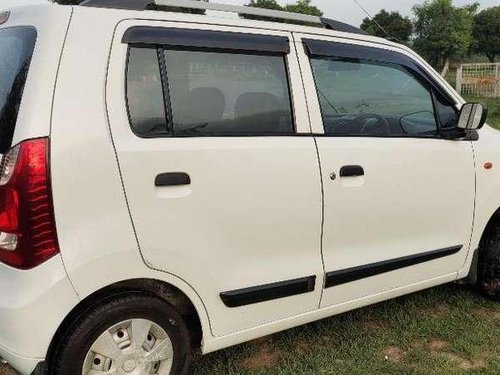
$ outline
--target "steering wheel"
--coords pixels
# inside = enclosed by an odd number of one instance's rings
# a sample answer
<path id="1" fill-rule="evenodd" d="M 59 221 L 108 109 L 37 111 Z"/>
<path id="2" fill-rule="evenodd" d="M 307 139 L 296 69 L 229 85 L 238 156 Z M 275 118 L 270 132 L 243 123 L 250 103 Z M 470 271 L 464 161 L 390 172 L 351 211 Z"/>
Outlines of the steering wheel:
<path id="1" fill-rule="evenodd" d="M 374 113 L 363 113 L 355 118 L 353 121 L 355 123 L 362 124 L 362 129 L 361 127 L 360 134 L 390 135 L 390 126 L 387 120 L 382 116 L 378 114 Z"/>

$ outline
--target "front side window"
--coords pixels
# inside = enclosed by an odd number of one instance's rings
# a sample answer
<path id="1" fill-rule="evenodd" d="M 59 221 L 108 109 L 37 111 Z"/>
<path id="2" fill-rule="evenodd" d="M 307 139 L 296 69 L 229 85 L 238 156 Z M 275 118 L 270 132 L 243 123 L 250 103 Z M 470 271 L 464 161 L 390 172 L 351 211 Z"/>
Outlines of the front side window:
<path id="1" fill-rule="evenodd" d="M 127 77 L 127 96 L 129 113 L 131 124 L 136 134 L 155 137 L 165 135 L 181 136 L 276 135 L 290 134 L 294 132 L 292 111 L 285 57 L 279 54 L 253 54 L 195 49 L 163 49 L 130 47 Z"/>
<path id="2" fill-rule="evenodd" d="M 10 148 L 27 76 L 37 36 L 36 29 L 29 27 L 14 27 L 0 30 L 0 153 L 4 153 Z"/>
<path id="3" fill-rule="evenodd" d="M 343 136 L 401 136 L 410 135 L 431 136 L 437 133 L 438 126 L 435 115 L 432 92 L 407 70 L 399 65 L 387 63 L 378 63 L 356 59 L 343 59 L 331 57 L 312 57 L 311 62 L 319 99 L 326 134 Z"/>

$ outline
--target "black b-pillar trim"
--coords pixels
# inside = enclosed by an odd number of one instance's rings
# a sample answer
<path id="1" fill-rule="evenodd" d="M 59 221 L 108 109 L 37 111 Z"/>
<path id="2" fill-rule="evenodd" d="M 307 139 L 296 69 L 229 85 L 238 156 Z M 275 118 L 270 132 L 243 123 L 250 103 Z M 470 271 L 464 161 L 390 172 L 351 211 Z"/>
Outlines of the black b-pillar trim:
<path id="1" fill-rule="evenodd" d="M 363 279 L 385 273 L 441 258 L 458 253 L 463 248 L 462 244 L 458 246 L 455 246 L 410 256 L 403 257 L 375 263 L 327 273 L 325 284 L 325 288 L 328 288 Z"/>
<path id="2" fill-rule="evenodd" d="M 220 293 L 220 297 L 226 306 L 232 308 L 268 301 L 307 293 L 314 291 L 315 287 L 316 276 L 312 276 L 263 285 L 225 292 Z"/>

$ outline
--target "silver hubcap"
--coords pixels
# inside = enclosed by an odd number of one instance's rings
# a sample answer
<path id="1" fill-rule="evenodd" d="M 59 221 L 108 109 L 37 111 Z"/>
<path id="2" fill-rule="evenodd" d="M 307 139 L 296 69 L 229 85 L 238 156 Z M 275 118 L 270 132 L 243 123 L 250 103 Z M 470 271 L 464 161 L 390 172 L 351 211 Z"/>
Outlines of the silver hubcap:
<path id="1" fill-rule="evenodd" d="M 165 330 L 158 325 L 148 320 L 140 319 L 134 319 L 121 322 L 104 331 L 92 345 L 85 359 L 81 375 L 146 375 L 150 374 L 161 375 L 169 375 L 171 370 L 173 361 L 173 345 Z"/>

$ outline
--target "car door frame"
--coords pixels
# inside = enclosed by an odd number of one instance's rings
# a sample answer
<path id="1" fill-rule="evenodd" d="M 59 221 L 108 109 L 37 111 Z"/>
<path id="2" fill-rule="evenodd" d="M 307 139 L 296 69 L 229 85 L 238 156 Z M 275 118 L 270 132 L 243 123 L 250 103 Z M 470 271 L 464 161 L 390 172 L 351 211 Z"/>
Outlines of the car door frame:
<path id="1" fill-rule="evenodd" d="M 324 129 L 320 103 L 309 56 L 304 43 L 306 39 L 350 45 L 382 49 L 404 55 L 416 63 L 423 72 L 421 74 L 434 85 L 431 95 L 435 95 L 434 90 L 439 89 L 440 93 L 455 103 L 455 110 L 459 111 L 464 102 L 438 74 L 424 61 L 410 50 L 405 49 L 390 42 L 386 43 L 331 36 L 303 33 L 294 33 L 294 40 L 300 64 L 309 111 L 312 132 L 314 137 L 322 137 L 327 136 Z M 460 261 L 454 270 L 439 277 L 433 278 L 394 289 L 380 291 L 371 295 L 367 295 L 349 300 L 342 300 L 340 304 L 325 303 L 325 295 L 328 287 L 333 287 L 338 279 L 342 279 L 341 286 L 350 284 L 349 277 L 343 274 L 343 270 L 332 271 L 327 268 L 325 256 L 323 252 L 325 267 L 325 288 L 322 299 L 321 309 L 328 308 L 343 311 L 349 310 L 348 305 L 362 306 L 394 296 L 405 294 L 414 291 L 437 285 L 457 279 L 459 273 L 470 260 L 474 252 L 471 248 L 471 243 L 469 239 L 459 248 L 444 248 L 439 251 L 422 252 L 422 258 L 436 259 L 440 256 L 450 254 L 460 256 Z M 474 154 L 471 142 L 477 139 L 477 132 L 471 132 L 464 139 L 450 140 L 439 133 L 439 122 L 438 125 L 438 133 L 434 139 L 450 142 L 468 142 L 470 146 L 470 155 L 473 160 Z M 398 261 L 404 267 L 411 267 L 412 257 L 401 257 L 399 258 L 388 258 L 389 261 Z M 473 203 L 468 236 L 472 236 L 474 224 L 474 205 Z M 366 272 L 361 264 L 358 270 L 356 266 L 345 270 L 361 273 Z M 326 180 L 326 172 L 321 165 L 324 185 Z M 323 228 L 322 252 L 325 251 L 323 244 L 325 228 Z M 475 169 L 474 162 L 472 159 L 472 169 L 475 177 Z M 325 216 L 326 207 L 324 207 L 323 222 L 327 220 Z M 471 197 L 475 203 L 475 188 Z M 380 263 L 381 268 L 387 268 L 387 264 Z M 318 156 L 321 160 L 321 154 L 318 145 Z M 330 179 L 338 178 L 337 175 Z M 326 203 L 324 195 L 324 206 Z M 325 185 L 323 189 L 325 195 Z"/>
<path id="2" fill-rule="evenodd" d="M 237 32 L 248 34 L 286 36 L 290 45 L 290 53 L 286 56 L 287 70 L 295 129 L 295 134 L 283 136 L 299 137 L 304 140 L 310 138 L 312 152 L 317 164 L 317 159 L 312 136 L 301 75 L 291 32 L 263 29 L 253 29 L 237 26 L 230 26 L 185 22 L 140 20 L 123 20 L 117 25 L 110 55 L 106 91 L 108 119 L 118 161 L 120 166 L 118 146 L 120 142 L 127 143 L 130 148 L 136 147 L 133 143 L 141 139 L 152 144 L 158 144 L 166 140 L 185 139 L 190 142 L 197 137 L 172 137 L 144 139 L 134 134 L 131 128 L 125 104 L 125 88 L 124 88 L 126 65 L 124 65 L 128 51 L 128 45 L 122 43 L 122 38 L 126 31 L 132 27 L 140 26 L 197 30 Z M 222 337 L 226 335 L 235 335 L 241 331 L 248 331 L 257 328 L 262 324 L 268 325 L 274 321 L 290 318 L 295 314 L 283 314 L 283 310 L 289 303 L 284 297 L 279 303 L 281 309 L 270 310 L 270 304 L 265 304 L 263 308 L 272 317 L 254 326 L 246 322 L 258 318 L 254 309 L 246 313 L 251 319 L 241 319 L 246 312 L 237 308 L 238 300 L 234 298 L 228 303 L 223 299 L 231 297 L 235 293 L 242 294 L 251 299 L 255 297 L 254 293 L 259 285 L 251 285 L 227 291 L 220 290 L 221 295 L 212 295 L 208 301 L 197 289 L 195 285 L 179 271 L 173 268 L 160 270 L 179 277 L 190 284 L 203 301 L 209 318 L 212 337 Z M 301 308 L 297 315 L 317 310 L 320 302 L 324 275 L 320 253 L 321 207 L 321 189 L 319 178 L 319 165 L 315 164 L 318 176 L 318 227 L 317 248 L 310 249 L 312 257 L 317 257 L 315 264 L 315 273 L 309 276 L 309 271 L 304 271 L 303 278 L 291 281 L 301 281 L 298 289 L 304 288 L 304 278 L 308 278 L 309 290 L 305 292 L 297 289 L 297 284 L 285 285 L 283 293 L 291 293 L 291 296 L 307 293 L 310 301 L 310 306 Z M 232 310 L 235 315 L 231 321 L 224 322 L 223 316 L 217 316 L 222 309 Z M 145 263 L 149 268 L 158 269 L 148 259 L 141 247 L 140 235 L 138 239 L 138 246 Z M 280 287 L 279 283 L 289 281 L 277 279 L 275 284 L 265 282 L 261 285 L 266 293 L 265 287 Z M 126 184 L 123 175 L 123 166 L 120 165 L 125 194 L 129 200 Z M 197 138 L 211 142 L 209 135 Z M 247 141 L 251 146 L 252 136 L 247 136 Z M 130 211 L 132 223 L 134 223 L 134 213 Z M 226 136 L 227 139 L 237 139 L 233 136 Z M 212 302 L 218 300 L 216 308 Z M 249 306 L 258 306 L 257 302 Z M 269 299 L 264 302 L 274 301 Z"/>
<path id="3" fill-rule="evenodd" d="M 377 48 L 401 54 L 406 56 L 420 65 L 425 70 L 425 74 L 451 99 L 456 102 L 455 110 L 459 111 L 465 102 L 441 76 L 426 62 L 417 55 L 411 50 L 400 45 L 396 45 L 391 42 L 383 43 L 379 37 L 377 41 L 369 41 L 351 38 L 345 38 L 338 36 L 330 36 L 319 34 L 311 34 L 299 32 L 294 32 L 293 37 L 303 79 L 305 95 L 309 108 L 320 109 L 320 103 L 308 54 L 306 53 L 303 41 L 309 39 L 319 41 L 348 44 L 356 46 Z M 311 131 L 313 135 L 325 135 L 323 121 L 320 110 L 309 110 L 309 114 L 311 125 Z"/>

